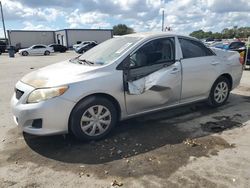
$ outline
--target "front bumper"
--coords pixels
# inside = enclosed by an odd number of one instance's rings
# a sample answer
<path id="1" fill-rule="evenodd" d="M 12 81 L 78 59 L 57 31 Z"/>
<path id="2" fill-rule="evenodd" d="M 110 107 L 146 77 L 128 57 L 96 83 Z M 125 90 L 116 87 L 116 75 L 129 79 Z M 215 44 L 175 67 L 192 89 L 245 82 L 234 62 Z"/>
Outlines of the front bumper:
<path id="1" fill-rule="evenodd" d="M 34 103 L 28 104 L 26 102 L 29 95 L 35 88 L 32 87 L 19 81 L 16 85 L 16 88 L 24 92 L 20 99 L 17 99 L 15 93 L 11 100 L 11 106 L 15 121 L 21 129 L 25 132 L 36 135 L 50 135 L 68 133 L 68 122 L 70 114 L 75 104 L 74 102 L 65 99 L 61 97 L 57 97 L 43 101 L 38 103 Z M 42 119 L 42 124 L 41 128 L 34 127 L 33 122 L 38 119 Z"/>

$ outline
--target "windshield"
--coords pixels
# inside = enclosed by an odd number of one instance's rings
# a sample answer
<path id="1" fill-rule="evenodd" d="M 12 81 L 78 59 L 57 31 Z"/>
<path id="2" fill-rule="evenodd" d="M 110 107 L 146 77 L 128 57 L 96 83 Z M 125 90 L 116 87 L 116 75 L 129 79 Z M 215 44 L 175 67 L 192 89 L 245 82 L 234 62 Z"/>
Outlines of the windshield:
<path id="1" fill-rule="evenodd" d="M 124 52 L 134 44 L 140 40 L 142 38 L 136 37 L 116 37 L 118 38 L 113 38 L 104 42 L 89 50 L 79 57 L 79 60 L 83 60 L 97 64 L 102 65 L 107 64 L 112 62 L 120 56 Z"/>

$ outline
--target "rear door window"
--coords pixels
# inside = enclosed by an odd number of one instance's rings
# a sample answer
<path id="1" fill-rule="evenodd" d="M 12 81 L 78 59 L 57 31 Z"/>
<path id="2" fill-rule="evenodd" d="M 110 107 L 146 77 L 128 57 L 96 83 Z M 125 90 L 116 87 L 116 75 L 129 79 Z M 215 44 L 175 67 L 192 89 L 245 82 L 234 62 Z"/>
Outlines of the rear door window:
<path id="1" fill-rule="evenodd" d="M 189 39 L 183 38 L 179 38 L 179 40 L 183 56 L 184 59 L 191 58 L 199 57 L 210 56 L 214 55 L 214 53 L 203 44 L 201 42 Z"/>

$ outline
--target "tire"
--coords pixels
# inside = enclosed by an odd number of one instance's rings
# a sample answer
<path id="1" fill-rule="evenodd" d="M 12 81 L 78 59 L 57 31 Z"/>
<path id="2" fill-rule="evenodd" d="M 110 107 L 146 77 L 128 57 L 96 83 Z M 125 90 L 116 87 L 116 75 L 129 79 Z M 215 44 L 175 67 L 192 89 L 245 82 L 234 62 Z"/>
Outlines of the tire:
<path id="1" fill-rule="evenodd" d="M 70 131 L 72 132 L 77 139 L 82 140 L 98 140 L 103 138 L 112 130 L 115 125 L 117 121 L 117 112 L 114 104 L 106 98 L 94 96 L 92 96 L 85 99 L 76 105 L 71 114 L 69 124 Z M 99 113 L 100 115 L 97 114 Z"/>
<path id="2" fill-rule="evenodd" d="M 230 93 L 231 87 L 231 85 L 229 81 L 226 77 L 222 76 L 223 77 L 218 78 L 213 85 L 211 90 L 210 93 L 208 100 L 208 104 L 213 107 L 217 107 L 225 104 L 228 99 Z"/>
<path id="3" fill-rule="evenodd" d="M 50 55 L 50 52 L 46 50 L 44 53 L 44 55 Z"/>
<path id="4" fill-rule="evenodd" d="M 22 54 L 22 56 L 28 56 L 30 54 L 26 51 L 23 51 Z"/>

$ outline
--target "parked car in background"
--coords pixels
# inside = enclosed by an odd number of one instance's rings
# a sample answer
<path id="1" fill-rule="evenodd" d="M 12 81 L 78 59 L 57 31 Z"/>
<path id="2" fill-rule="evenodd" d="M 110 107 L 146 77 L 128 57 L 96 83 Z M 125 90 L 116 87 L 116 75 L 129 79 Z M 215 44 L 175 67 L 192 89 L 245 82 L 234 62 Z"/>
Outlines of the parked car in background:
<path id="1" fill-rule="evenodd" d="M 215 41 L 216 43 L 215 39 L 211 38 L 207 38 L 206 40 L 205 38 L 204 44 L 209 45 L 213 44 Z"/>
<path id="2" fill-rule="evenodd" d="M 163 32 L 157 33 L 136 33 L 108 40 L 91 49 L 82 55 L 70 60 L 48 66 L 24 76 L 15 86 L 15 93 L 12 98 L 11 104 L 15 122 L 20 126 L 24 132 L 37 135 L 44 135 L 63 134 L 71 132 L 79 139 L 97 140 L 104 137 L 112 130 L 118 121 L 147 113 L 200 101 L 206 101 L 212 106 L 217 107 L 225 104 L 231 91 L 240 84 L 242 73 L 242 63 L 238 52 L 220 50 L 215 48 L 209 49 L 201 42 L 195 38 Z"/>
<path id="3" fill-rule="evenodd" d="M 244 42 L 243 42 L 235 41 L 237 42 L 232 42 L 225 46 L 225 49 L 230 50 L 245 50 L 246 48 L 246 46 Z"/>
<path id="4" fill-rule="evenodd" d="M 90 43 L 96 43 L 97 45 L 97 42 L 95 41 L 83 41 L 79 44 L 74 44 L 73 47 L 74 51 L 75 50 L 80 47 Z"/>
<path id="5" fill-rule="evenodd" d="M 247 42 L 246 44 L 246 48 L 249 48 L 247 49 L 246 49 L 246 53 L 249 53 L 247 54 L 246 55 L 246 59 L 247 57 L 246 61 L 246 65 L 249 66 L 250 66 L 250 43 Z"/>
<path id="6" fill-rule="evenodd" d="M 82 54 L 83 53 L 89 50 L 97 45 L 97 43 L 96 42 L 93 42 L 86 44 L 75 49 L 76 53 Z"/>
<path id="7" fill-rule="evenodd" d="M 209 47 L 213 47 L 226 50 L 235 51 L 239 52 L 241 60 L 245 62 L 246 57 L 247 58 L 246 65 L 250 64 L 248 59 L 250 58 L 250 53 L 246 54 L 247 50 L 246 49 L 246 44 L 244 42 L 238 41 L 235 41 L 231 42 L 222 42 L 214 43 L 210 45 L 209 46 Z"/>
<path id="8" fill-rule="evenodd" d="M 0 53 L 4 53 L 6 51 L 7 47 L 7 45 L 5 41 L 1 40 L 0 41 Z"/>
<path id="9" fill-rule="evenodd" d="M 53 48 L 54 50 L 54 52 L 61 52 L 62 53 L 67 51 L 67 47 L 64 46 L 59 44 L 52 44 L 48 45 L 48 46 Z"/>
<path id="10" fill-rule="evenodd" d="M 223 47 L 229 43 L 221 42 L 216 42 L 207 46 L 212 47 L 223 49 L 225 48 Z"/>
<path id="11" fill-rule="evenodd" d="M 245 50 L 246 48 L 246 46 L 244 42 L 235 41 L 233 42 L 217 42 L 210 45 L 209 46 L 209 47 L 213 47 L 227 50 Z"/>
<path id="12" fill-rule="evenodd" d="M 18 53 L 23 56 L 34 55 L 50 55 L 50 53 L 54 52 L 54 51 L 53 47 L 51 47 L 41 44 L 37 44 L 39 45 L 34 45 L 28 48 L 22 49 L 19 50 Z"/>
<path id="13" fill-rule="evenodd" d="M 250 66 L 250 52 L 248 52 L 247 56 L 246 65 L 249 66 Z"/>

